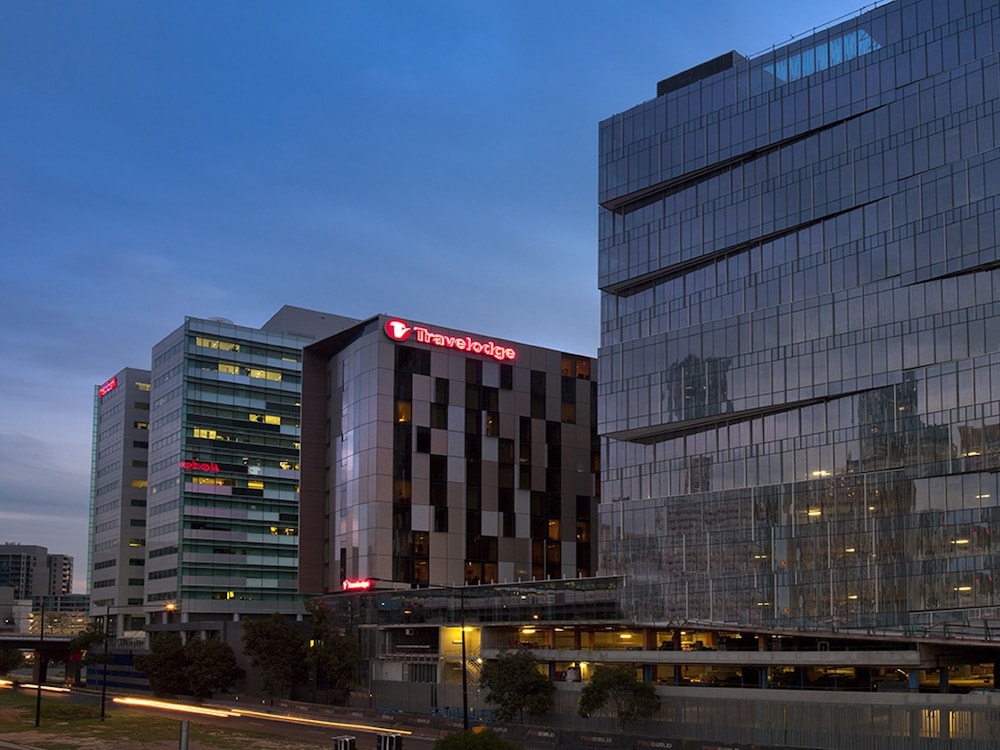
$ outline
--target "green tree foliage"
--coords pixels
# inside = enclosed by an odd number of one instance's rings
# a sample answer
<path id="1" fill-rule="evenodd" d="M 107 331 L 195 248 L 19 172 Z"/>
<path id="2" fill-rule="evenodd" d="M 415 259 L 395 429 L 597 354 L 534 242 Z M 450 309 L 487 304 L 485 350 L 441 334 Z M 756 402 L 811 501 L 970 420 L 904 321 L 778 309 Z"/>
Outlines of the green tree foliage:
<path id="1" fill-rule="evenodd" d="M 485 700 L 496 707 L 496 717 L 501 721 L 523 723 L 525 713 L 534 716 L 544 716 L 552 707 L 555 688 L 546 675 L 542 673 L 540 663 L 531 651 L 519 650 L 510 652 L 501 652 L 496 659 L 485 664 L 479 682 L 488 690 Z"/>
<path id="2" fill-rule="evenodd" d="M 316 670 L 317 684 L 334 691 L 334 702 L 341 705 L 346 703 L 351 690 L 358 682 L 358 672 L 361 661 L 360 646 L 356 638 L 342 633 L 343 629 L 336 624 L 331 609 L 321 600 L 315 599 L 308 602 L 306 606 L 311 615 L 312 631 L 311 643 L 307 655 L 307 663 Z"/>
<path id="3" fill-rule="evenodd" d="M 172 632 L 162 632 L 153 637 L 149 654 L 136 656 L 134 661 L 136 669 L 146 674 L 154 693 L 164 696 L 186 694 L 188 689 L 184 673 L 187 666 L 184 647 L 179 634 Z"/>
<path id="4" fill-rule="evenodd" d="M 503 738 L 494 732 L 487 730 L 476 730 L 472 731 L 449 734 L 437 741 L 434 746 L 434 750 L 522 750 L 522 746 Z"/>
<path id="5" fill-rule="evenodd" d="M 238 667 L 235 655 L 231 647 L 223 641 L 214 639 L 210 640 L 192 639 L 184 648 L 185 661 L 184 676 L 190 694 L 199 699 L 212 697 L 213 693 L 227 689 L 241 678 L 243 671 Z"/>
<path id="6" fill-rule="evenodd" d="M 658 711 L 660 703 L 652 685 L 637 679 L 635 669 L 627 665 L 612 667 L 596 666 L 591 681 L 584 688 L 581 694 L 578 711 L 580 717 L 587 718 L 609 705 L 618 723 L 620 729 L 624 732 L 627 724 L 632 721 L 649 718 Z"/>
<path id="7" fill-rule="evenodd" d="M 19 649 L 11 648 L 0 648 L 0 675 L 5 676 L 14 670 L 19 668 L 26 662 L 23 654 Z"/>
<path id="8" fill-rule="evenodd" d="M 231 647 L 219 640 L 192 639 L 184 646 L 178 633 L 164 632 L 153 638 L 150 653 L 135 657 L 135 667 L 146 674 L 153 692 L 159 695 L 192 695 L 198 698 L 206 698 L 233 685 L 242 675 Z"/>
<path id="9" fill-rule="evenodd" d="M 245 622 L 243 640 L 244 653 L 251 658 L 251 663 L 259 672 L 264 693 L 271 698 L 280 697 L 289 692 L 293 684 L 303 678 L 307 672 L 306 656 L 307 644 L 303 630 L 292 621 L 275 613 L 266 620 Z"/>
<path id="10" fill-rule="evenodd" d="M 86 652 L 88 662 L 93 661 L 95 650 L 102 646 L 105 639 L 105 635 L 102 624 L 98 623 L 92 622 L 88 628 L 74 636 L 70 641 L 68 645 L 68 650 L 75 653 Z"/>

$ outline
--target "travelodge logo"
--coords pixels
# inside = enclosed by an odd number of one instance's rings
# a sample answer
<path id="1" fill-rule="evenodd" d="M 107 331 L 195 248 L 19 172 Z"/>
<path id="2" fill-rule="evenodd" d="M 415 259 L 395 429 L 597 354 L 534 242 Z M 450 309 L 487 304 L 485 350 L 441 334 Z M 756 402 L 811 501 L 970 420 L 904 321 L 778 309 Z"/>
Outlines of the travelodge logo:
<path id="1" fill-rule="evenodd" d="M 412 328 L 403 321 L 398 319 L 391 319 L 385 323 L 385 331 L 390 338 L 396 341 L 405 341 L 411 336 Z"/>
<path id="2" fill-rule="evenodd" d="M 388 337 L 395 341 L 405 341 L 414 336 L 417 342 L 489 356 L 499 361 L 516 360 L 517 353 L 514 348 L 490 341 L 483 342 L 475 339 L 470 336 L 458 336 L 435 332 L 420 326 L 412 326 L 400 319 L 393 318 L 386 322 L 384 329 Z"/>

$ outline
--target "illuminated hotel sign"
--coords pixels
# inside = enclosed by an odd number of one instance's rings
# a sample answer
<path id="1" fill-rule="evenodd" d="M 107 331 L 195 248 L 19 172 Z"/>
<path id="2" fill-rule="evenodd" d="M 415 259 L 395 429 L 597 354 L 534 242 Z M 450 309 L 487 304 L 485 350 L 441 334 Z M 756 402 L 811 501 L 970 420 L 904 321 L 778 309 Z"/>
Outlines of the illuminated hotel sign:
<path id="1" fill-rule="evenodd" d="M 369 579 L 345 579 L 342 583 L 343 590 L 348 591 L 362 591 L 371 589 L 373 582 Z"/>
<path id="2" fill-rule="evenodd" d="M 179 464 L 182 469 L 189 471 L 198 471 L 212 473 L 219 473 L 220 469 L 219 464 L 212 462 L 213 463 L 196 461 L 183 461 Z"/>
<path id="3" fill-rule="evenodd" d="M 98 392 L 98 397 L 103 397 L 115 389 L 118 385 L 117 377 L 113 377 L 99 387 Z"/>
<path id="4" fill-rule="evenodd" d="M 483 342 L 468 336 L 455 335 L 438 333 L 420 326 L 411 326 L 403 320 L 393 318 L 387 321 L 384 329 L 388 337 L 395 341 L 405 341 L 413 337 L 418 342 L 461 351 L 466 351 L 491 357 L 501 362 L 507 360 L 512 361 L 516 359 L 517 353 L 514 348 L 490 341 Z"/>

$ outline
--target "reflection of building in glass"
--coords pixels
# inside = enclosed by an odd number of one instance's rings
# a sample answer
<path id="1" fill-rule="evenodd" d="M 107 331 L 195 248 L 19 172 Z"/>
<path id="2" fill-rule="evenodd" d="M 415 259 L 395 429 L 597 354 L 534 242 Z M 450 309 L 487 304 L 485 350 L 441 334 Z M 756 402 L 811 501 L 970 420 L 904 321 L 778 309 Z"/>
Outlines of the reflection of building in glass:
<path id="1" fill-rule="evenodd" d="M 751 59 L 732 53 L 660 82 L 656 98 L 601 123 L 600 136 L 599 282 L 603 295 L 599 386 L 601 433 L 606 436 L 601 511 L 601 573 L 627 574 L 634 611 L 644 616 L 764 624 L 901 625 L 970 617 L 982 608 L 1000 607 L 992 588 L 1000 470 L 1000 316 L 993 305 L 1000 290 L 1000 252 L 993 205 L 1000 193 L 1000 149 L 979 131 L 994 118 L 991 46 L 969 44 L 958 26 L 1000 35 L 995 7 L 962 6 L 931 14 L 928 6 L 904 0 L 878 8 Z"/>
<path id="2" fill-rule="evenodd" d="M 901 384 L 876 389 L 860 394 L 858 398 L 859 436 L 861 451 L 861 469 L 868 471 L 885 468 L 895 468 L 918 464 L 948 461 L 952 455 L 952 447 L 947 427 L 924 424 L 918 412 L 918 385 L 913 372 L 905 372 Z"/>
<path id="3" fill-rule="evenodd" d="M 726 371 L 729 366 L 728 358 L 711 357 L 704 360 L 689 354 L 684 360 L 669 366 L 667 370 L 667 389 L 669 397 L 670 409 L 674 419 L 693 419 L 721 414 L 730 410 L 731 406 L 727 401 Z"/>

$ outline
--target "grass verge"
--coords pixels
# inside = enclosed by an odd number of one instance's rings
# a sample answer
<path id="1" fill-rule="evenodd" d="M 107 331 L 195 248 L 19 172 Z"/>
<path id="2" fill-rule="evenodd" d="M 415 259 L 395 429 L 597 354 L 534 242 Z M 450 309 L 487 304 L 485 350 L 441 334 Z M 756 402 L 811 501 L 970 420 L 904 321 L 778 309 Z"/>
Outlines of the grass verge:
<path id="1" fill-rule="evenodd" d="M 179 718 L 153 716 L 120 706 L 108 704 L 106 721 L 100 721 L 100 707 L 71 703 L 66 696 L 43 695 L 40 716 L 40 726 L 35 729 L 36 695 L 32 692 L 14 689 L 0 689 L 0 738 L 47 750 L 78 750 L 85 748 L 108 750 L 123 750 L 127 748 L 164 746 L 177 747 L 180 725 Z M 313 750 L 320 747 L 328 748 L 332 743 L 308 743 L 285 737 L 275 735 L 230 730 L 190 718 L 190 747 L 224 750 Z"/>

